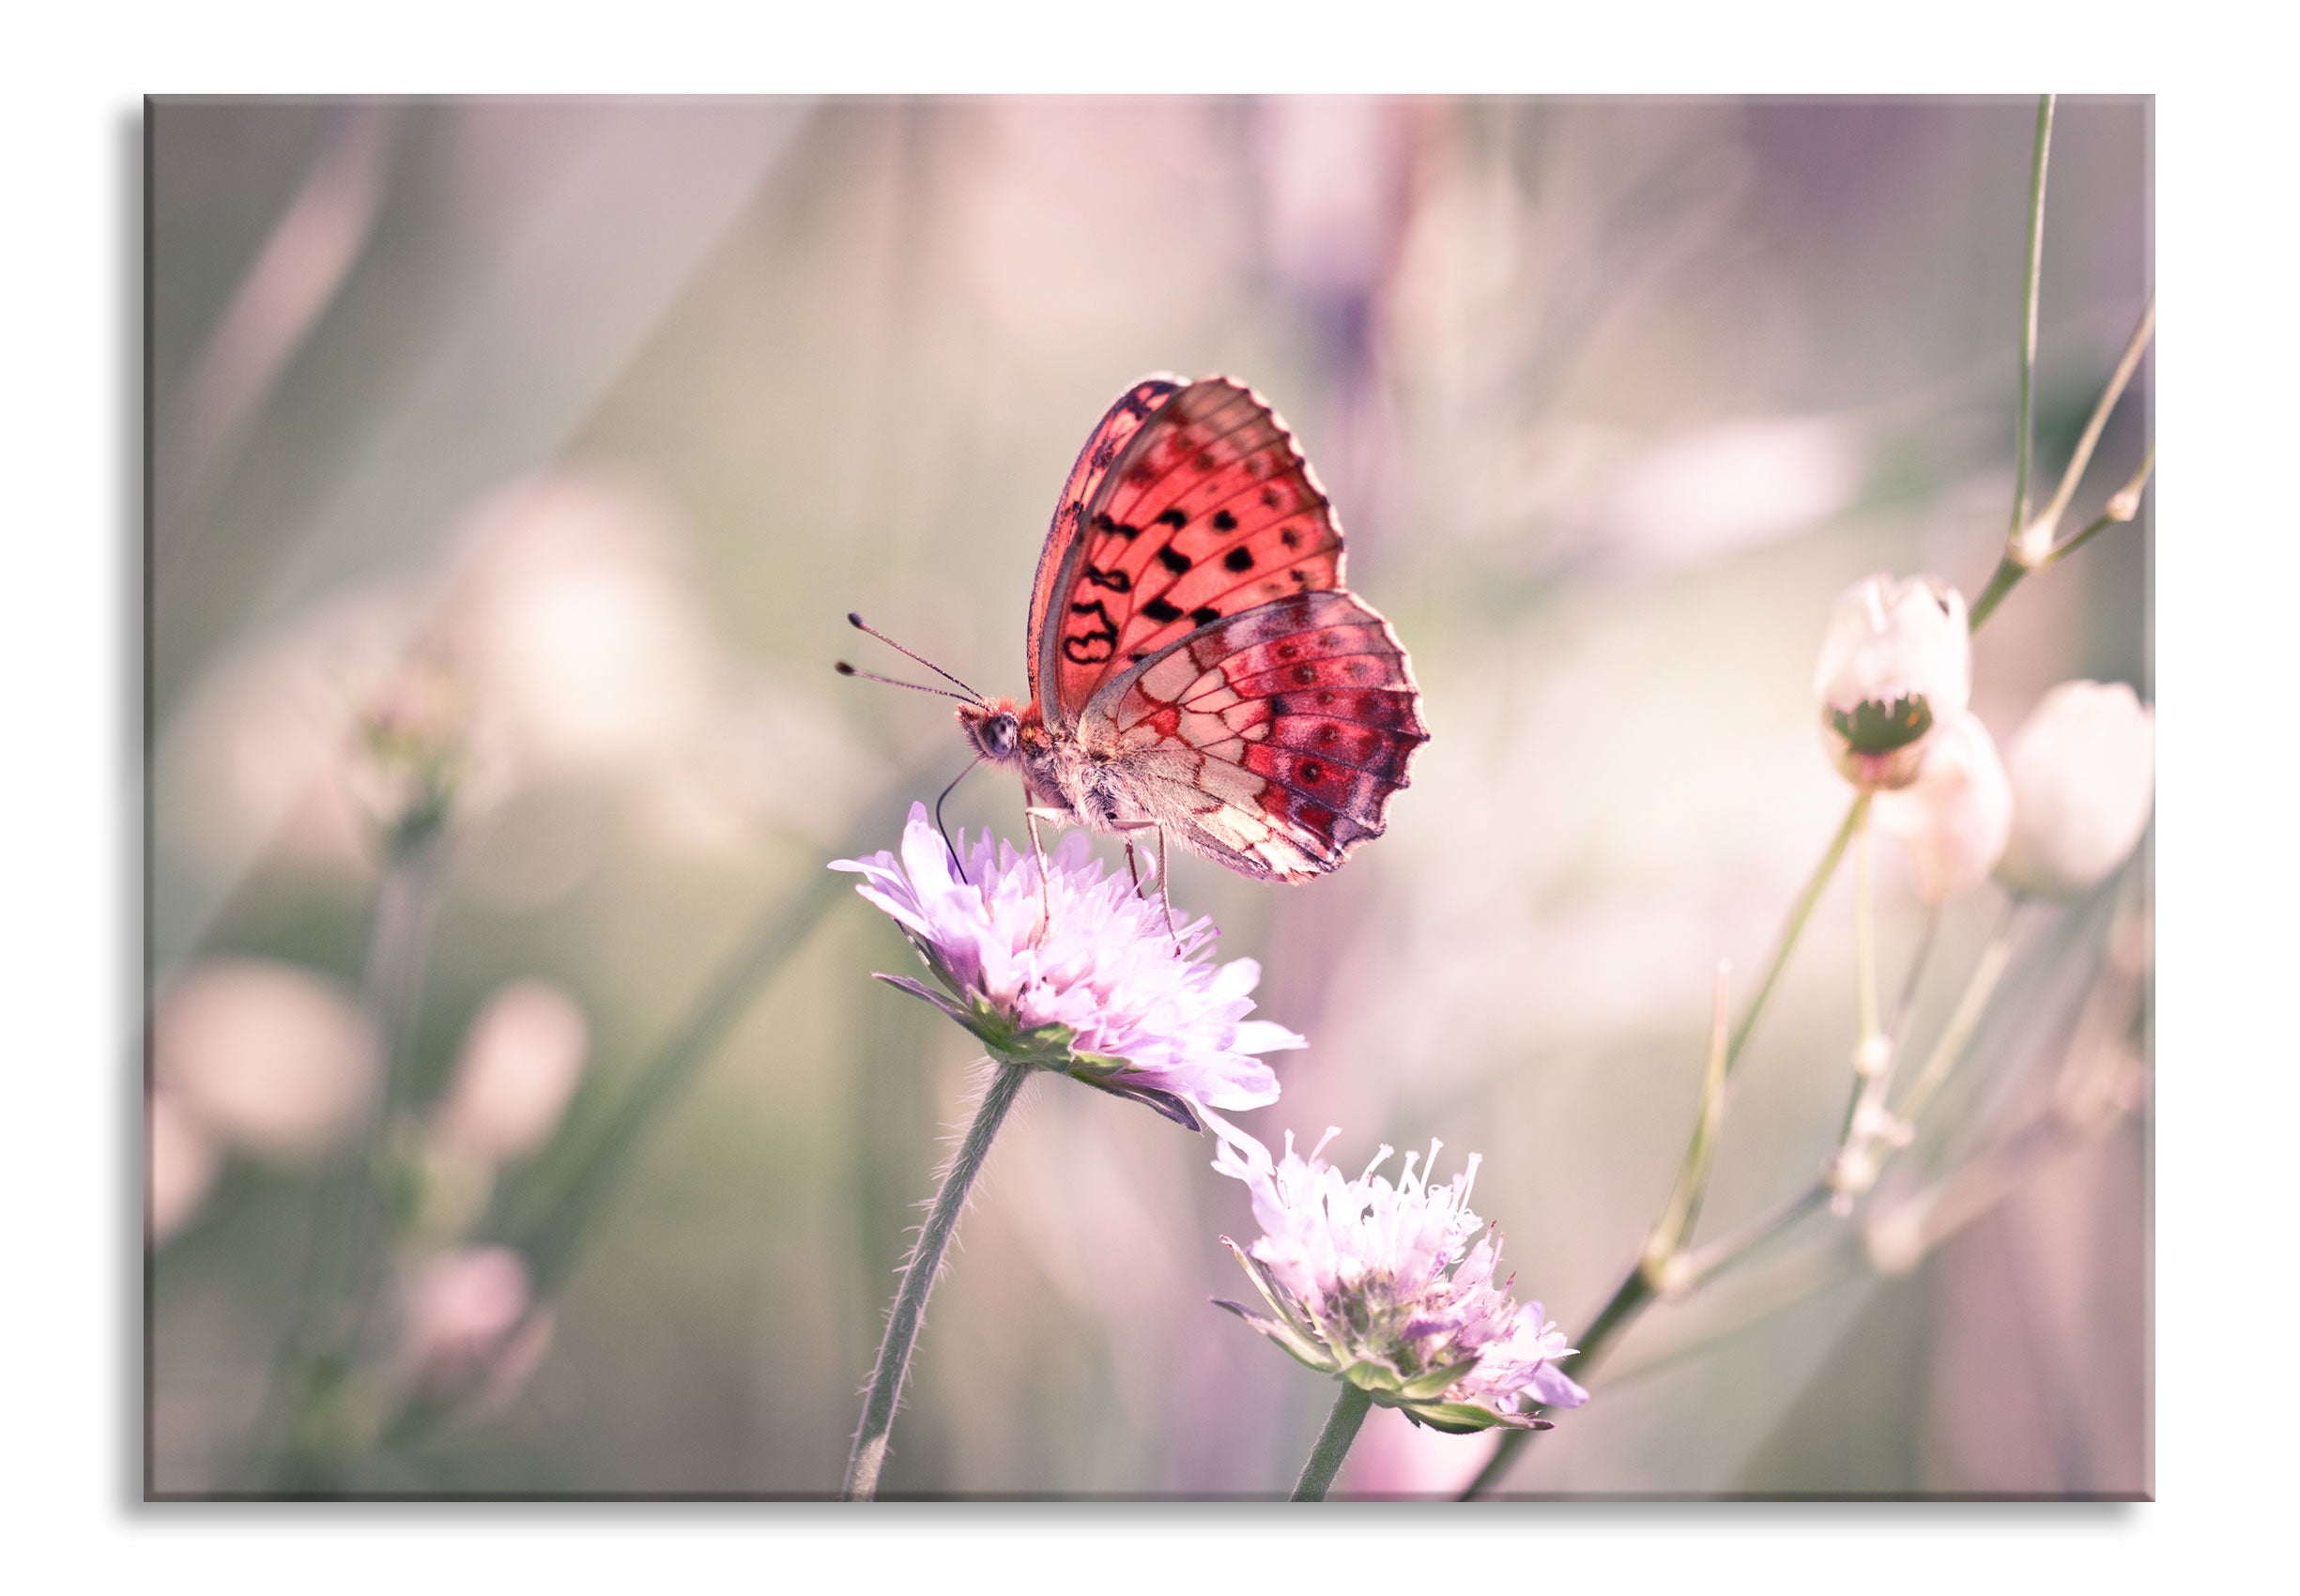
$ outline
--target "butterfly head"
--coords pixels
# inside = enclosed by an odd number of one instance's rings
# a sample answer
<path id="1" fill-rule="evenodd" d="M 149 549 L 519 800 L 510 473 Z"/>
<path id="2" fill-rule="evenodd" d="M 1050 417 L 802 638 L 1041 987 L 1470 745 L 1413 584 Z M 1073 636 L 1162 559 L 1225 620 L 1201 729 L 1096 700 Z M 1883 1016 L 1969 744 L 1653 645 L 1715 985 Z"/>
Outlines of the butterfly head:
<path id="1" fill-rule="evenodd" d="M 1035 710 L 1019 711 L 1010 699 L 998 698 L 962 705 L 956 713 L 962 729 L 984 760 L 1001 765 L 1016 763 L 1021 757 L 1024 720 L 1035 718 Z"/>

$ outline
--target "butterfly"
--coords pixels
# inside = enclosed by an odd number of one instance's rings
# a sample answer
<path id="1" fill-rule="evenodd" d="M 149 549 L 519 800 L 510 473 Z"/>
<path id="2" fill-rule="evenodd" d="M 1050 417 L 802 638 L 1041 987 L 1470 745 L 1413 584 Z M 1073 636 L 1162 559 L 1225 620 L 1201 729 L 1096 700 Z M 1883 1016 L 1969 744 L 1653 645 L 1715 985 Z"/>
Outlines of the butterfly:
<path id="1" fill-rule="evenodd" d="M 1411 759 L 1429 736 L 1406 653 L 1388 622 L 1343 585 L 1343 535 L 1329 500 L 1279 415 L 1257 392 L 1226 376 L 1188 382 L 1158 375 L 1135 383 L 1110 407 L 1082 447 L 1059 496 L 1034 581 L 1027 635 L 1030 701 L 963 699 L 956 715 L 980 760 L 1018 771 L 1035 817 L 1116 834 L 1158 833 L 1161 867 L 1168 834 L 1200 854 L 1254 879 L 1302 882 L 1337 868 L 1354 847 L 1384 833 L 1390 798 L 1407 784 Z"/>

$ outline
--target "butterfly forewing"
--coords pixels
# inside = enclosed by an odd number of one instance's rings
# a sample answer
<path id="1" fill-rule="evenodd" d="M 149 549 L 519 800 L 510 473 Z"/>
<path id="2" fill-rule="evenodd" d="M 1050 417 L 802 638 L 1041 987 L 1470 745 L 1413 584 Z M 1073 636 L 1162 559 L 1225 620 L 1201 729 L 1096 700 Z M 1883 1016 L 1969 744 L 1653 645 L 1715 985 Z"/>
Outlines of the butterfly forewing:
<path id="1" fill-rule="evenodd" d="M 1112 646 L 1095 641 L 1097 624 L 1090 610 L 1078 618 L 1065 603 L 1059 609 L 1050 609 L 1067 558 L 1077 544 L 1087 508 L 1117 456 L 1147 421 L 1184 386 L 1174 378 L 1154 376 L 1138 382 L 1111 406 L 1082 446 L 1057 501 L 1034 582 L 1026 647 L 1030 686 L 1034 699 L 1042 697 L 1042 683 L 1052 683 L 1060 652 L 1068 647 L 1075 662 Z"/>
<path id="2" fill-rule="evenodd" d="M 1140 384 L 1103 419 L 1066 489 L 1039 571 L 1040 605 L 1034 608 L 1033 688 L 1050 725 L 1067 728 L 1106 683 L 1201 628 L 1281 598 L 1341 587 L 1342 540 L 1327 499 L 1279 417 L 1257 394 L 1229 378 L 1216 377 L 1145 396 L 1158 383 Z M 1126 440 L 1097 470 L 1088 468 L 1120 427 Z"/>
<path id="3" fill-rule="evenodd" d="M 1187 844 L 1250 875 L 1297 881 L 1335 867 L 1353 846 L 1383 833 L 1389 798 L 1407 784 L 1411 757 L 1427 736 L 1405 653 L 1386 622 L 1353 595 L 1338 589 L 1280 598 L 1209 623 L 1112 680 L 1085 707 L 1077 733 L 1086 751 L 1114 760 L 1147 809 L 1175 826 Z"/>

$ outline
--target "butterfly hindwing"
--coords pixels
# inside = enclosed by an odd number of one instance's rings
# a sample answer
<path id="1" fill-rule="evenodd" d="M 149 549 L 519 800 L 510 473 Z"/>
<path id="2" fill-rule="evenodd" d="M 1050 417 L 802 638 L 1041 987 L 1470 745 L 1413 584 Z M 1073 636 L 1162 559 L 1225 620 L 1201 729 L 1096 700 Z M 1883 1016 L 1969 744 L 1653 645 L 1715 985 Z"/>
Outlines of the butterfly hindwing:
<path id="1" fill-rule="evenodd" d="M 1050 725 L 1067 728 L 1107 683 L 1201 628 L 1281 598 L 1341 588 L 1343 541 L 1326 495 L 1279 417 L 1257 393 L 1230 378 L 1213 377 L 1146 396 L 1162 379 L 1139 385 L 1106 416 L 1071 476 L 1040 566 L 1033 620 L 1033 689 Z M 1123 426 L 1127 441 L 1097 471 L 1082 474 L 1100 446 L 1116 435 L 1113 422 Z M 1145 407 L 1139 421 L 1127 411 L 1130 401 Z M 1066 514 L 1078 529 L 1065 537 Z"/>
<path id="2" fill-rule="evenodd" d="M 1108 759 L 1139 803 L 1194 849 L 1257 878 L 1300 880 L 1335 868 L 1353 846 L 1383 833 L 1389 798 L 1407 784 L 1411 757 L 1428 736 L 1405 653 L 1386 622 L 1353 594 L 1340 590 L 1304 592 L 1248 608 L 1200 628 L 1110 681 L 1083 710 L 1077 734 L 1088 755 Z"/>

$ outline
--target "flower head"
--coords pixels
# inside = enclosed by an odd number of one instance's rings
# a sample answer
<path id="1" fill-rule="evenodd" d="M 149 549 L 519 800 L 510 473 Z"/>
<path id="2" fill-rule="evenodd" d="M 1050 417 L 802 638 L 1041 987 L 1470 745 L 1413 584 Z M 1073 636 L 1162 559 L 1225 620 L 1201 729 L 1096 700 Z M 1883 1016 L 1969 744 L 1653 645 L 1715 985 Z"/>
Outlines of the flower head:
<path id="1" fill-rule="evenodd" d="M 948 995 L 904 977 L 879 977 L 936 1005 L 1003 1060 L 1049 1068 L 1151 1107 L 1195 1130 L 1197 1107 L 1252 1108 L 1277 1100 L 1275 1072 L 1251 1055 L 1307 1045 L 1303 1037 L 1271 1022 L 1245 1020 L 1261 970 L 1250 958 L 1218 966 L 1193 959 L 1215 940 L 1215 928 L 1203 917 L 1171 931 L 1159 896 L 1142 894 L 1124 876 L 1107 875 L 1081 833 L 1071 833 L 1051 853 L 1042 886 L 1038 859 L 984 833 L 970 848 L 960 832 L 964 876 L 922 804 L 912 806 L 898 861 L 889 852 L 831 865 L 865 876 L 858 892 L 894 917 Z"/>
<path id="2" fill-rule="evenodd" d="M 1914 783 L 1902 790 L 1878 793 L 1875 804 L 1878 821 L 1906 844 L 1915 896 L 1930 906 L 1986 882 L 2003 854 L 2012 825 L 2013 797 L 2009 780 L 1989 733 L 1977 716 L 1969 712 L 1940 726 Z"/>
<path id="3" fill-rule="evenodd" d="M 1968 709 L 1970 696 L 1970 633 L 1965 604 L 1955 590 L 1929 575 L 1895 580 L 1881 572 L 1851 586 L 1839 596 L 1832 608 L 1814 680 L 1825 744 L 1840 773 L 1863 789 L 1898 789 L 1916 779 L 1934 727 L 1954 720 Z"/>
<path id="4" fill-rule="evenodd" d="M 2062 898 L 2085 892 L 2107 878 L 2138 845 L 2153 808 L 2154 715 L 2127 684 L 2073 681 L 2050 688 L 2011 743 L 2007 762 L 2013 795 L 2012 833 L 1998 873 L 2016 891 Z"/>
<path id="5" fill-rule="evenodd" d="M 1578 1407 L 1587 1395 L 1555 1364 L 1572 1350 L 1538 1303 L 1520 1304 L 1510 1293 L 1515 1278 L 1495 1284 L 1500 1242 L 1497 1227 L 1484 1226 L 1467 1205 L 1478 1157 L 1443 1187 L 1429 1179 L 1439 1144 L 1433 1143 L 1427 1162 L 1409 1151 L 1395 1184 L 1376 1172 L 1394 1151 L 1385 1144 L 1361 1175 L 1350 1181 L 1320 1157 L 1337 1131 L 1330 1128 L 1306 1159 L 1296 1151 L 1290 1132 L 1280 1161 L 1252 1138 L 1209 1114 L 1221 1143 L 1214 1168 L 1247 1184 L 1264 1235 L 1245 1250 L 1225 1237 L 1275 1316 L 1260 1318 L 1236 1303 L 1219 1302 L 1308 1366 L 1345 1380 L 1418 1422 L 1457 1434 L 1495 1427 L 1546 1428 L 1548 1422 L 1513 1410 L 1520 1396 L 1547 1406 Z"/>

